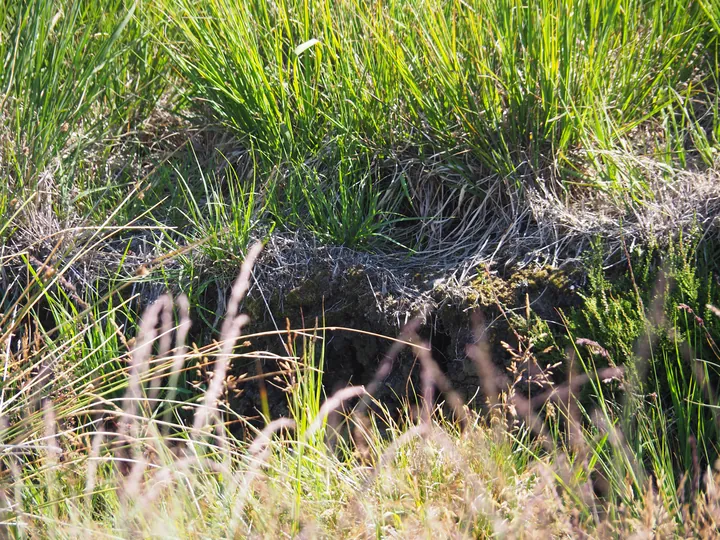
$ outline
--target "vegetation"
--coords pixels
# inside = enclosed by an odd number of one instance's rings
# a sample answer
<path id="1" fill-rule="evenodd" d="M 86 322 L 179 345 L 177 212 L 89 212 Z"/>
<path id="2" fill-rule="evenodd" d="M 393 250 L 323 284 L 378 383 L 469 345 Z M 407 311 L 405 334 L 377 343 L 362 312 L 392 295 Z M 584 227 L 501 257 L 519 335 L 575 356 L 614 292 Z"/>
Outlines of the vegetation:
<path id="1" fill-rule="evenodd" d="M 292 535 L 319 536 L 629 536 L 715 536 L 718 524 L 720 319 L 717 265 L 720 4 L 714 0 L 537 0 L 238 1 L 8 0 L 0 4 L 0 528 L 7 537 L 147 536 L 180 537 Z M 344 302 L 398 322 L 373 368 L 331 389 L 331 343 L 342 331 L 375 335 L 376 328 L 340 328 L 308 315 Z M 459 297 L 477 314 L 463 313 L 462 369 L 476 374 L 474 400 L 460 394 L 433 331 Z M 325 274 L 313 268 L 318 253 L 332 253 L 333 276 L 349 266 L 371 289 L 370 302 L 327 297 Z M 302 328 L 276 320 L 286 298 L 303 314 Z M 381 391 L 406 363 L 417 367 L 385 400 Z M 258 306 L 269 323 L 242 333 Z M 545 290 L 571 300 L 541 310 Z M 562 264 L 562 281 L 545 286 L 548 269 Z M 433 314 L 415 308 L 425 298 L 444 306 Z M 253 417 L 237 413 L 239 401 L 254 405 Z M 504 268 L 518 270 L 504 282 Z"/>

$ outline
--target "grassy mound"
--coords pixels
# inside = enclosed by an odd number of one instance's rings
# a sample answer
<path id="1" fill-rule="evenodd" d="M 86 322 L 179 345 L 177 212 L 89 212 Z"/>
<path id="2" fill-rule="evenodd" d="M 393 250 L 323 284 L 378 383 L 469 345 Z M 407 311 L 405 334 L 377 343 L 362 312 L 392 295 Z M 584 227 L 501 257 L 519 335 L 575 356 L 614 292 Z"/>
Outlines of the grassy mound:
<path id="1" fill-rule="evenodd" d="M 9 0 L 0 6 L 0 528 L 9 536 L 217 536 L 286 534 L 315 536 L 524 535 L 712 534 L 717 525 L 718 383 L 717 258 L 720 4 L 714 0 L 537 0 L 246 1 Z M 377 354 L 378 334 L 362 352 L 364 365 L 352 385 L 338 390 L 334 362 L 346 362 L 337 327 L 375 318 L 404 328 L 386 356 Z M 242 301 L 250 288 L 253 296 L 245 306 L 266 325 L 240 340 Z M 454 386 L 458 372 L 475 392 L 467 404 Z M 266 251 L 253 272 L 251 243 L 262 237 Z M 252 415 L 239 415 L 234 404 L 251 393 Z M 288 415 L 277 420 L 269 411 L 278 394 Z M 427 315 L 428 329 L 410 321 L 412 312 Z M 349 319 L 319 323 L 325 312 Z M 487 322 L 468 322 L 473 307 Z"/>

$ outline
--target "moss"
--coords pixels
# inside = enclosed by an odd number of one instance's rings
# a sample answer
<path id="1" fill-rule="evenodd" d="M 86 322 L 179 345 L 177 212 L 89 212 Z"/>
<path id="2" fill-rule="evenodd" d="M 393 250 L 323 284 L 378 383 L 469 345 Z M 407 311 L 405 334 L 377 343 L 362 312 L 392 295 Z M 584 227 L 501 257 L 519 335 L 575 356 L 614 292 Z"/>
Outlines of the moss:
<path id="1" fill-rule="evenodd" d="M 581 276 L 579 271 L 560 269 L 549 266 L 529 266 L 523 268 L 511 270 L 506 277 L 490 272 L 485 269 L 480 270 L 477 277 L 471 282 L 472 292 L 469 299 L 481 307 L 487 307 L 499 304 L 506 308 L 524 307 L 527 298 L 530 302 L 534 311 L 552 319 L 556 318 L 556 307 L 571 307 L 577 305 L 579 298 L 577 294 L 579 287 Z"/>
<path id="2" fill-rule="evenodd" d="M 472 291 L 468 297 L 470 301 L 476 303 L 481 306 L 491 306 L 497 303 L 506 304 L 512 303 L 515 295 L 509 283 L 505 280 L 497 276 L 486 271 L 480 271 L 477 276 L 471 283 Z"/>
<path id="3" fill-rule="evenodd" d="M 328 276 L 324 276 L 318 273 L 316 275 L 304 281 L 299 285 L 288 292 L 284 300 L 289 307 L 297 307 L 319 305 L 322 301 L 324 292 L 321 285 L 323 282 L 327 283 Z"/>

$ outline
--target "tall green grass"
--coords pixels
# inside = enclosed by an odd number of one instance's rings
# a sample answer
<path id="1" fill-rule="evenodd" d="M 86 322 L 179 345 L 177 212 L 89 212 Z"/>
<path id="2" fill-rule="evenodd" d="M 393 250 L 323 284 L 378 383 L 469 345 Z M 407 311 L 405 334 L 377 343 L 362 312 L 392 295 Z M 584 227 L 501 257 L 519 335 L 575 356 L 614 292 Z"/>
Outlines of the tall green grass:
<path id="1" fill-rule="evenodd" d="M 0 8 L 0 139 L 2 143 L 3 174 L 18 192 L 24 188 L 34 189 L 41 174 L 49 174 L 57 185 L 52 187 L 68 199 L 76 188 L 72 178 L 89 165 L 86 153 L 100 140 L 128 132 L 151 111 L 166 85 L 166 58 L 159 54 L 149 35 L 154 22 L 145 4 L 137 1 L 111 0 L 101 2 L 34 0 L 30 2 L 4 2 Z"/>
<path id="2" fill-rule="evenodd" d="M 4 3 L 0 15 L 3 171 L 16 185 L 34 188 L 42 175 L 58 211 L 70 214 L 78 201 L 101 197 L 102 160 L 86 160 L 89 148 L 109 159 L 114 135 L 132 134 L 167 88 L 170 60 L 184 98 L 190 98 L 201 118 L 209 115 L 231 130 L 253 158 L 255 179 L 271 221 L 287 228 L 307 228 L 322 240 L 357 247 L 432 248 L 455 231 L 462 243 L 499 225 L 492 215 L 478 221 L 472 210 L 488 196 L 506 221 L 527 187 L 539 187 L 556 196 L 569 197 L 590 186 L 639 204 L 652 196 L 656 171 L 648 174 L 633 161 L 636 156 L 664 162 L 667 168 L 714 164 L 718 140 L 716 11 L 713 3 L 644 0 L 536 2 L 530 5 L 508 0 L 481 2 L 418 0 L 379 2 L 191 2 L 176 0 L 149 3 L 112 0 L 103 3 L 36 1 Z M 179 98 L 171 103 L 183 108 L 188 102 Z"/>
<path id="3" fill-rule="evenodd" d="M 654 115 L 671 101 L 670 90 L 690 80 L 693 68 L 702 60 L 697 54 L 706 24 L 699 5 L 676 2 L 541 2 L 528 6 L 510 1 L 443 4 L 427 1 L 366 4 L 321 2 L 169 4 L 185 40 L 171 50 L 191 85 L 190 91 L 202 98 L 218 116 L 273 157 L 311 159 L 336 141 L 347 140 L 379 152 L 396 150 L 398 146 L 429 147 L 429 152 L 472 150 L 491 171 L 508 174 L 529 157 L 538 164 L 541 149 L 549 160 L 568 153 L 571 147 L 584 141 L 612 141 Z"/>
<path id="4" fill-rule="evenodd" d="M 187 92 L 259 154 L 265 173 L 280 187 L 274 192 L 293 212 L 276 211 L 278 221 L 296 226 L 305 214 L 316 229 L 323 222 L 327 236 L 341 243 L 361 242 L 367 235 L 357 223 L 385 222 L 401 208 L 409 217 L 431 219 L 439 215 L 413 215 L 404 182 L 419 182 L 398 173 L 409 160 L 473 163 L 472 171 L 460 184 L 446 187 L 483 196 L 492 181 L 509 177 L 520 191 L 537 180 L 560 192 L 585 184 L 612 191 L 648 190 L 615 154 L 636 152 L 637 142 L 677 163 L 684 144 L 663 144 L 663 139 L 684 140 L 686 131 L 663 125 L 663 118 L 674 117 L 685 127 L 683 115 L 694 114 L 694 101 L 714 98 L 708 84 L 716 68 L 710 19 L 699 3 L 647 1 L 550 1 L 525 4 L 511 0 L 480 2 L 419 0 L 364 3 L 346 1 L 228 2 L 199 3 L 176 0 L 163 8 L 178 30 L 178 39 L 166 45 L 187 85 Z M 717 144 L 714 136 L 696 143 L 704 150 Z M 661 131 L 660 140 L 647 139 L 643 131 Z M 372 193 L 388 193 L 378 205 Z M 333 225 L 338 216 L 344 227 Z"/>

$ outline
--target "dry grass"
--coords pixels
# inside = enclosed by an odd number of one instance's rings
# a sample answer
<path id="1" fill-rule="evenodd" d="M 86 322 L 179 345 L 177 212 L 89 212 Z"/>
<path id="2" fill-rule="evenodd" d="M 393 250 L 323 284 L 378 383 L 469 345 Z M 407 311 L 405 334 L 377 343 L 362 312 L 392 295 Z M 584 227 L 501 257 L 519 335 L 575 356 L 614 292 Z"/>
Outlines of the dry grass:
<path id="1" fill-rule="evenodd" d="M 286 535 L 310 537 L 451 537 L 528 536 L 663 537 L 674 534 L 711 537 L 719 521 L 720 499 L 711 469 L 680 508 L 656 486 L 662 479 L 645 476 L 639 493 L 630 481 L 612 486 L 602 480 L 596 435 L 578 415 L 576 394 L 585 384 L 625 380 L 621 368 L 586 373 L 563 385 L 555 385 L 548 371 L 540 369 L 531 341 L 522 338 L 508 376 L 496 369 L 482 340 L 467 349 L 482 377 L 489 412 L 482 415 L 463 406 L 416 331 L 418 323 L 411 323 L 367 387 L 346 387 L 323 401 L 297 396 L 320 396 L 322 375 L 314 347 L 322 347 L 323 333 L 312 329 L 290 331 L 284 378 L 294 416 L 273 420 L 260 431 L 245 419 L 234 417 L 226 392 L 234 383 L 227 367 L 240 356 L 234 350 L 246 318 L 237 308 L 250 283 L 252 262 L 260 250 L 253 248 L 230 296 L 220 341 L 204 348 L 185 347 L 188 323 L 186 299 L 178 299 L 180 323 L 172 324 L 173 300 L 165 295 L 152 305 L 141 320 L 139 337 L 125 358 L 116 359 L 128 366 L 108 379 L 93 378 L 94 385 L 72 380 L 71 357 L 54 360 L 52 381 L 40 366 L 50 350 L 39 338 L 33 343 L 7 335 L 2 413 L 2 528 L 11 537 L 217 537 Z M 392 369 L 402 345 L 410 346 L 422 366 L 418 402 L 407 401 L 399 412 L 388 410 L 371 395 Z M 175 402 L 164 383 L 208 360 L 213 367 L 203 396 L 189 402 Z M 623 453 L 623 436 L 599 414 L 594 428 L 606 432 Z M 234 436 L 238 423 L 253 435 L 251 444 Z M 600 355 L 609 353 L 592 340 L 577 341 Z M 528 384 L 535 387 L 532 401 L 525 397 Z M 564 418 L 563 436 L 553 419 Z"/>

